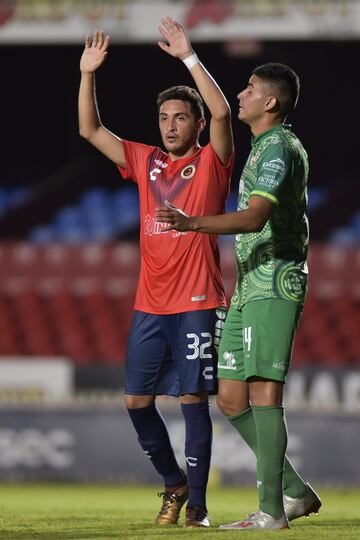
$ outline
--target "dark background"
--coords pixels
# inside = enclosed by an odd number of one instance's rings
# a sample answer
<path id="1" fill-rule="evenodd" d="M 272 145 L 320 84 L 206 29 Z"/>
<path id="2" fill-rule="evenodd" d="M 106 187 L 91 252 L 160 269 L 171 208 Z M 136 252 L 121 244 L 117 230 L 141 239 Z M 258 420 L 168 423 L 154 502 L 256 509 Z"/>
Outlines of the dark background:
<path id="1" fill-rule="evenodd" d="M 250 147 L 250 130 L 237 120 L 238 103 L 236 96 L 245 86 L 254 67 L 264 62 L 275 61 L 287 63 L 299 74 L 301 81 L 301 93 L 298 107 L 290 120 L 308 152 L 310 160 L 309 187 L 320 186 L 328 188 L 330 195 L 325 208 L 313 216 L 312 225 L 315 238 L 326 238 L 330 216 L 335 225 L 341 225 L 358 205 L 359 185 L 357 175 L 357 91 L 355 70 L 360 53 L 360 42 L 320 42 L 268 42 L 259 44 L 260 53 L 249 57 L 229 55 L 226 43 L 196 44 L 196 52 L 224 91 L 232 108 L 237 159 L 232 183 L 233 189 L 237 188 L 239 176 Z M 113 164 L 102 156 L 78 135 L 77 112 L 77 96 L 79 81 L 79 61 L 83 46 L 1 46 L 2 70 L 2 155 L 0 169 L 1 182 L 6 185 L 46 183 L 48 176 L 68 165 L 70 171 L 77 156 L 86 156 L 96 164 L 93 181 L 105 186 L 118 185 L 120 178 Z M 191 76 L 180 62 L 165 54 L 155 45 L 111 45 L 107 63 L 97 73 L 98 100 L 104 125 L 122 137 L 150 144 L 161 144 L 157 123 L 156 97 L 159 91 L 176 84 L 193 84 Z M 62 190 L 76 190 L 77 179 L 63 184 Z M 208 136 L 207 132 L 201 136 L 205 145 Z M 91 176 L 81 164 L 79 170 Z M 61 171 L 60 176 L 69 174 Z"/>

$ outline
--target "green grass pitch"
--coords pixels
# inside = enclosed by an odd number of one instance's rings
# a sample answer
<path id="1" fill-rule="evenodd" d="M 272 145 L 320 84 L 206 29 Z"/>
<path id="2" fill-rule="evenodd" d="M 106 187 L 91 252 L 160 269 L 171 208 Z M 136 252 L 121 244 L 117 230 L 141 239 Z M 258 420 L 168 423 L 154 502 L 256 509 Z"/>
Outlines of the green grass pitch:
<path id="1" fill-rule="evenodd" d="M 318 515 L 299 519 L 293 522 L 290 530 L 280 531 L 223 531 L 216 529 L 219 524 L 243 518 L 248 513 L 256 509 L 256 491 L 251 489 L 213 487 L 209 489 L 208 504 L 213 526 L 211 529 L 196 529 L 186 530 L 182 527 L 183 519 L 183 511 L 178 526 L 157 527 L 152 523 L 162 500 L 156 496 L 157 491 L 156 487 L 140 487 L 106 486 L 100 485 L 38 484 L 36 485 L 0 485 L 0 539 L 21 539 L 65 540 L 70 539 L 121 539 L 162 540 L 200 537 L 204 539 L 232 540 L 241 536 L 254 539 L 280 538 L 284 540 L 324 539 L 351 540 L 360 539 L 360 490 L 319 489 L 319 493 L 323 501 L 323 507 Z"/>

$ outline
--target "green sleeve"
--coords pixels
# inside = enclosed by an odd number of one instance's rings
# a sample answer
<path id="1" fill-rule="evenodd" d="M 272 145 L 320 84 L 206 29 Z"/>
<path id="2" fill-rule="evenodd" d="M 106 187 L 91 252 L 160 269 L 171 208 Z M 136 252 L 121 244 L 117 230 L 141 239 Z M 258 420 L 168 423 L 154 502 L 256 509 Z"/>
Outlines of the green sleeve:
<path id="1" fill-rule="evenodd" d="M 280 143 L 267 146 L 262 153 L 257 165 L 257 179 L 250 195 L 258 195 L 268 199 L 275 204 L 278 204 L 281 191 L 284 189 L 284 185 L 287 179 L 291 176 L 292 164 L 292 158 L 288 150 Z"/>

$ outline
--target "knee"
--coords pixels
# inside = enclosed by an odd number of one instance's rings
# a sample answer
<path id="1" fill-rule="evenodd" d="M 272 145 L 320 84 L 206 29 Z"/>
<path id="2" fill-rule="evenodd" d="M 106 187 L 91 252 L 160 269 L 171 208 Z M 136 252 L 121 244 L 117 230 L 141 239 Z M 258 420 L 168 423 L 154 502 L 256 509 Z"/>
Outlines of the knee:
<path id="1" fill-rule="evenodd" d="M 125 404 L 127 409 L 137 409 L 147 407 L 151 405 L 155 402 L 155 400 L 153 396 L 131 395 L 125 395 Z"/>
<path id="2" fill-rule="evenodd" d="M 234 415 L 238 412 L 235 407 L 233 403 L 225 398 L 221 395 L 219 394 L 216 399 L 216 402 L 218 407 L 222 413 L 226 416 L 230 416 Z"/>

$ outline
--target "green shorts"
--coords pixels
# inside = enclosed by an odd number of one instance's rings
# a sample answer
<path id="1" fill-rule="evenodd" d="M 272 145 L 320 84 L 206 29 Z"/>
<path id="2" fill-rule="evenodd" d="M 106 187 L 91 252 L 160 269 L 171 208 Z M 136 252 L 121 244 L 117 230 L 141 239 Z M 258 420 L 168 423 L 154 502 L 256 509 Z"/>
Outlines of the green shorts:
<path id="1" fill-rule="evenodd" d="M 302 304 L 280 299 L 266 299 L 253 301 L 245 304 L 240 311 L 231 306 L 227 315 L 219 347 L 218 366 L 218 378 L 239 380 L 244 381 L 253 376 L 257 376 L 261 378 L 285 382 L 289 368 L 295 332 L 303 308 Z"/>

